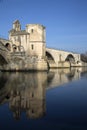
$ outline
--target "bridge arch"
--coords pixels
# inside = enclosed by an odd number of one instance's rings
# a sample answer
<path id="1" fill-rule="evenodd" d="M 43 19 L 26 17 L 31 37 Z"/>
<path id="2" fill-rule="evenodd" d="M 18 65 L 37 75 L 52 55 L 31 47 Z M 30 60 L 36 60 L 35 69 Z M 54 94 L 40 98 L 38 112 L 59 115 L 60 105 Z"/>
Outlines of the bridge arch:
<path id="1" fill-rule="evenodd" d="M 74 62 L 75 62 L 75 58 L 72 54 L 68 54 L 66 58 L 65 57 L 65 61 Z"/>
<path id="2" fill-rule="evenodd" d="M 4 43 L 0 41 L 0 65 L 8 64 L 9 62 L 10 56 L 10 52 L 7 47 L 5 47 L 9 45 L 8 42 L 6 46 L 3 44 Z"/>
<path id="3" fill-rule="evenodd" d="M 55 65 L 55 60 L 53 56 L 50 52 L 46 51 L 46 54 L 48 67 L 49 68 Z"/>
<path id="4" fill-rule="evenodd" d="M 0 54 L 0 65 L 8 64 L 5 58 Z"/>
<path id="5" fill-rule="evenodd" d="M 50 60 L 54 61 L 54 59 L 52 55 L 52 54 L 47 51 L 46 52 L 46 56 L 48 60 Z"/>

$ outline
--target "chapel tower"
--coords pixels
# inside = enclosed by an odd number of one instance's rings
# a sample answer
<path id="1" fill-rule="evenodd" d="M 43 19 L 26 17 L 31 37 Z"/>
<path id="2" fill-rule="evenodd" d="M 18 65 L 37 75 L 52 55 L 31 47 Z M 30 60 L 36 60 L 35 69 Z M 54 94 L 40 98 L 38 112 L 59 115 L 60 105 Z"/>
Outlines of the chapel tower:
<path id="1" fill-rule="evenodd" d="M 13 29 L 16 31 L 20 31 L 21 29 L 21 25 L 19 21 L 20 20 L 17 20 L 13 22 Z"/>

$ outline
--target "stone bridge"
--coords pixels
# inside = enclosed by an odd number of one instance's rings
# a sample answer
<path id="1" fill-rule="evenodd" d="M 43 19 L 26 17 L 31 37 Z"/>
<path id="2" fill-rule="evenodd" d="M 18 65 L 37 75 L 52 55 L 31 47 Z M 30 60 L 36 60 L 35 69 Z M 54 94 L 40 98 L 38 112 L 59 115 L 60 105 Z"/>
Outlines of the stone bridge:
<path id="1" fill-rule="evenodd" d="M 10 59 L 10 52 L 9 51 L 1 41 L 0 42 L 0 65 L 3 65 L 9 63 Z"/>
<path id="2" fill-rule="evenodd" d="M 79 66 L 80 64 L 80 60 L 81 62 L 80 58 L 80 54 L 75 53 L 71 52 L 64 51 L 50 48 L 46 48 L 46 54 L 49 66 L 51 67 L 55 67 L 53 68 L 58 67 L 64 66 L 68 67 L 69 65 L 70 63 L 71 65 L 72 66 Z"/>
<path id="3" fill-rule="evenodd" d="M 75 66 L 81 66 L 80 56 L 81 55 L 76 53 L 64 51 L 50 48 L 46 48 L 46 58 L 48 65 L 49 68 L 61 68 Z M 11 41 L 3 39 L 0 38 L 0 65 L 3 65 L 9 63 L 11 60 L 11 54 L 9 50 L 7 49 L 6 44 L 8 44 L 13 45 L 10 43 Z"/>

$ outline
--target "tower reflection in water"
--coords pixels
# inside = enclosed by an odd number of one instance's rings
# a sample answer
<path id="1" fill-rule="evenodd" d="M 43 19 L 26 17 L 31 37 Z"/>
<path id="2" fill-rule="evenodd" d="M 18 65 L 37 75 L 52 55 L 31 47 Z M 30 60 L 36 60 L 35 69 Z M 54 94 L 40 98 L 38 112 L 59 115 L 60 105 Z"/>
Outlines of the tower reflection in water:
<path id="1" fill-rule="evenodd" d="M 3 90 L 1 87 L 1 89 L 4 93 L 4 98 L 1 99 L 1 102 L 6 102 L 6 98 L 9 103 L 9 107 L 10 109 L 13 113 L 14 118 L 19 119 L 20 119 L 21 114 L 24 110 L 26 112 L 26 116 L 29 118 L 39 118 L 43 116 L 44 116 L 46 107 L 45 101 L 46 99 L 45 92 L 46 94 L 45 89 L 47 81 L 47 73 L 45 72 L 41 73 L 9 73 L 4 73 L 3 81 L 6 80 L 5 85 L 4 83 Z M 1 93 L 0 97 L 2 96 L 3 98 L 3 93 Z M 1 78 L 3 76 L 2 74 Z"/>
<path id="2" fill-rule="evenodd" d="M 14 73 L 7 73 L 9 72 L 2 73 L 1 71 L 0 76 L 0 103 L 1 105 L 7 102 L 9 103 L 9 108 L 12 112 L 15 119 L 20 119 L 22 112 L 25 112 L 27 117 L 30 118 L 38 118 L 43 117 L 46 113 L 46 90 L 57 87 L 61 85 L 69 82 L 73 80 L 77 80 L 80 78 L 81 72 L 83 70 L 78 69 L 80 70 L 73 68 L 75 69 L 66 69 L 54 70 L 50 70 L 50 72 L 40 72 L 30 73 L 26 72 Z"/>

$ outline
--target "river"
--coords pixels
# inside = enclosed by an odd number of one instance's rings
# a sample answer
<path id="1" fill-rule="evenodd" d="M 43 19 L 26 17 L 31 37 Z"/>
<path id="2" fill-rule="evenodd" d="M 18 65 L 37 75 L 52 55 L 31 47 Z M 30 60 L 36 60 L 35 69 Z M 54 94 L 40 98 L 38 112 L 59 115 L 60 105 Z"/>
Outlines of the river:
<path id="1" fill-rule="evenodd" d="M 87 130 L 87 68 L 81 68 L 61 69 L 53 69 L 48 72 L 0 72 L 0 129 L 3 130 L 30 130 L 36 130 L 34 129 L 43 130 L 74 130 Z"/>

